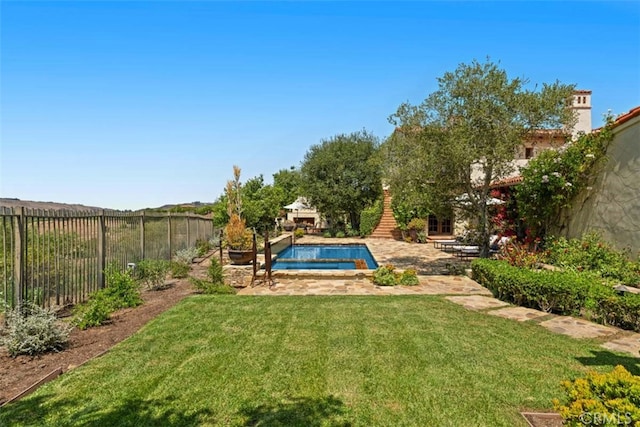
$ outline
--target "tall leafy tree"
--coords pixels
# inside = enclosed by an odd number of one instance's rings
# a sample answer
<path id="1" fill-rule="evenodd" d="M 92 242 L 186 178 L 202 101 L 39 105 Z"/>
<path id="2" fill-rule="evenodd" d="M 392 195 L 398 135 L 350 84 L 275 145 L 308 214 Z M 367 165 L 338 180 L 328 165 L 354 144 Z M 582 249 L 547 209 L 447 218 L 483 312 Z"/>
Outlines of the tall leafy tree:
<path id="1" fill-rule="evenodd" d="M 273 186 L 282 189 L 283 195 L 282 206 L 284 206 L 295 201 L 297 197 L 302 196 L 302 182 L 300 170 L 299 170 L 292 166 L 290 169 L 281 169 L 273 175 Z"/>
<path id="2" fill-rule="evenodd" d="M 348 215 L 351 224 L 354 229 L 359 229 L 360 214 L 363 209 L 372 203 L 380 196 L 382 191 L 381 178 L 381 169 L 377 154 L 379 147 L 379 139 L 373 135 L 365 130 L 348 134 L 340 134 L 311 147 L 305 155 L 301 168 L 302 188 L 310 203 L 326 216 L 328 220 L 334 223 L 343 215 Z"/>
<path id="3" fill-rule="evenodd" d="M 488 60 L 484 64 L 475 60 L 468 64 L 461 64 L 454 72 L 447 72 L 438 79 L 438 89 L 417 106 L 403 103 L 389 120 L 397 129 L 384 145 L 387 163 L 386 174 L 394 196 L 427 208 L 433 212 L 444 211 L 462 194 L 466 194 L 464 202 L 459 206 L 477 223 L 482 243 L 481 256 L 487 256 L 489 231 L 488 201 L 491 183 L 514 172 L 513 160 L 518 149 L 529 135 L 543 129 L 561 131 L 574 124 L 574 114 L 568 107 L 575 86 L 557 82 L 527 89 L 528 80 L 519 78 L 510 79 L 506 72 Z"/>
<path id="4" fill-rule="evenodd" d="M 246 181 L 242 189 L 242 195 L 243 211 L 248 227 L 255 228 L 261 233 L 269 229 L 273 229 L 275 224 L 275 219 L 278 215 L 281 208 L 284 197 L 284 193 L 281 188 L 270 185 L 265 185 L 263 176 L 259 175 Z"/>

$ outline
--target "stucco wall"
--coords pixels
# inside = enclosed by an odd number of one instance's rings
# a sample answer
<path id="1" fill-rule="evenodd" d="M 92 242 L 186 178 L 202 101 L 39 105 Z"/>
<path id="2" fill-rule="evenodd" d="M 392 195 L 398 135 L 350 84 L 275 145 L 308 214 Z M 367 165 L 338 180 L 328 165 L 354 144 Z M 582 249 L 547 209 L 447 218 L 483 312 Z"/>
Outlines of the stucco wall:
<path id="1" fill-rule="evenodd" d="M 588 190 L 574 202 L 566 218 L 565 226 L 559 232 L 569 238 L 580 237 L 587 231 L 596 230 L 602 232 L 603 238 L 620 249 L 629 248 L 635 256 L 640 255 L 640 114 L 614 128 L 614 137 L 607 151 L 607 162 L 595 180 L 591 190 Z"/>

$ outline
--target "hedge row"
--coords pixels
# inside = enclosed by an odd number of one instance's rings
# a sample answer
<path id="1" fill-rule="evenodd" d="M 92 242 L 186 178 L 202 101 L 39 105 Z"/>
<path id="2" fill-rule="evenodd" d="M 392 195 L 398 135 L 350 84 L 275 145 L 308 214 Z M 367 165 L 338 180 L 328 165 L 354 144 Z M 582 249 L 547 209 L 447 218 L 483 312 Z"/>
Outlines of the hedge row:
<path id="1" fill-rule="evenodd" d="M 593 278 L 574 272 L 564 272 L 541 270 L 533 270 L 515 267 L 504 261 L 477 259 L 472 262 L 473 279 L 492 291 L 495 298 L 518 305 L 564 315 L 581 315 L 595 321 L 629 330 L 640 331 L 640 295 L 633 294 L 620 296 L 610 286 L 597 282 Z"/>
<path id="2" fill-rule="evenodd" d="M 365 209 L 361 212 L 360 219 L 360 235 L 364 237 L 370 235 L 378 224 L 379 223 L 383 213 L 383 201 L 379 198 L 372 206 Z"/>

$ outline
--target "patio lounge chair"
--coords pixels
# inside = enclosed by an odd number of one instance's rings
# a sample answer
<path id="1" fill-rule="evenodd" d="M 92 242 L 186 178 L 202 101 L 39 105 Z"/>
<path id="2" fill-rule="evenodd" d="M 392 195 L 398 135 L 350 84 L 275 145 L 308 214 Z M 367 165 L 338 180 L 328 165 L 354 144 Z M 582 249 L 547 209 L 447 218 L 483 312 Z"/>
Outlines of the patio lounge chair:
<path id="1" fill-rule="evenodd" d="M 443 246 L 446 245 L 460 244 L 461 242 L 460 240 L 452 239 L 442 239 L 440 240 L 433 240 L 435 250 L 436 249 L 443 249 Z"/>

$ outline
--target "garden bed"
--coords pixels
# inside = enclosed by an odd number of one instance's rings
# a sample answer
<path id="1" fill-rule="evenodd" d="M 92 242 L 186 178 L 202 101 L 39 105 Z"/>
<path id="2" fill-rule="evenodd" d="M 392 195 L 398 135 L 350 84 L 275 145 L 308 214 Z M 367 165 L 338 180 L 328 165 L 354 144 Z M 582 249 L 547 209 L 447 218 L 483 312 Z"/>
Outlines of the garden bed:
<path id="1" fill-rule="evenodd" d="M 91 359 L 102 354 L 116 344 L 132 335 L 149 321 L 168 309 L 187 296 L 193 293 L 193 288 L 188 279 L 174 280 L 173 286 L 160 291 L 144 291 L 142 295 L 144 302 L 140 307 L 119 310 L 112 315 L 110 323 L 103 326 L 81 330 L 74 328 L 69 338 L 69 345 L 66 350 L 56 353 L 49 353 L 34 357 L 26 356 L 10 357 L 5 348 L 0 347 L 0 405 L 18 395 L 49 374 L 54 371 L 60 369 L 64 372 L 74 368 Z"/>

